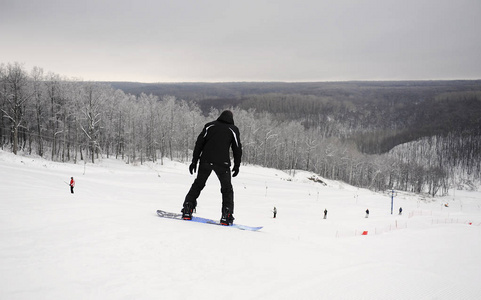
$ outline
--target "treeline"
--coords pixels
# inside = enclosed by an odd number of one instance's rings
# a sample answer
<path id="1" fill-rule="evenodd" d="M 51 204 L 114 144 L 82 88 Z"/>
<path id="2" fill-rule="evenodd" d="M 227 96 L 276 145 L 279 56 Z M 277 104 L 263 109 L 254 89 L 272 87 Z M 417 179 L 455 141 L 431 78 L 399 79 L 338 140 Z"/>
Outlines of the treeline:
<path id="1" fill-rule="evenodd" d="M 479 91 L 481 80 L 459 80 L 455 81 L 374 81 L 364 82 L 360 81 L 344 82 L 297 82 L 293 83 L 283 82 L 243 82 L 197 83 L 147 83 L 125 82 L 104 82 L 116 89 L 120 89 L 129 94 L 136 95 L 143 93 L 156 95 L 160 97 L 164 95 L 171 95 L 190 101 L 214 100 L 218 99 L 223 101 L 229 99 L 233 101 L 245 99 L 252 95 L 279 94 L 287 94 L 310 95 L 320 97 L 334 97 L 340 100 L 346 100 L 363 101 L 372 99 L 401 100 L 408 100 L 414 98 L 431 98 L 436 95 L 443 93 L 473 91 Z"/>
<path id="2" fill-rule="evenodd" d="M 427 98 L 419 98 L 412 95 L 404 99 L 400 98 L 395 100 L 387 98 L 372 98 L 363 100 L 353 99 L 341 99 L 334 97 L 322 97 L 309 95 L 289 94 L 276 94 L 254 95 L 239 105 L 245 109 L 253 108 L 259 111 L 271 112 L 278 120 L 300 120 L 306 128 L 314 127 L 322 127 L 327 135 L 352 139 L 356 144 L 361 152 L 371 154 L 381 154 L 389 151 L 396 146 L 425 137 L 436 135 L 446 135 L 453 132 L 470 132 L 474 134 L 479 134 L 481 130 L 481 84 L 480 91 L 475 91 L 444 93 Z"/>
<path id="3" fill-rule="evenodd" d="M 424 137 L 435 135 L 445 135 L 450 132 L 468 130 L 481 123 L 478 116 L 481 115 L 480 98 L 481 80 L 467 80 L 463 81 L 415 81 L 389 82 L 317 82 L 295 83 L 272 82 L 212 83 L 154 83 L 150 84 L 134 83 L 109 83 L 122 91 L 138 95 L 142 92 L 159 96 L 172 95 L 178 98 L 195 101 L 206 115 L 212 107 L 219 109 L 236 106 L 246 110 L 254 109 L 258 112 L 272 113 L 276 120 L 285 121 L 291 120 L 300 121 L 306 128 L 315 127 L 323 127 L 326 134 L 332 136 L 352 139 L 362 153 L 373 154 L 386 153 L 394 147 Z"/>
<path id="4" fill-rule="evenodd" d="M 15 155 L 19 151 L 50 158 L 55 161 L 70 161 L 77 162 L 81 160 L 95 162 L 95 158 L 113 156 L 130 161 L 156 160 L 163 157 L 184 158 L 192 146 L 195 133 L 205 120 L 197 107 L 184 101 L 178 102 L 172 97 L 166 97 L 159 101 L 158 97 L 144 94 L 137 97 L 112 88 L 108 85 L 91 82 L 74 82 L 52 73 L 46 74 L 39 68 L 34 68 L 29 74 L 20 64 L 0 65 L 0 106 L 3 118 L 0 123 L 0 140 L 2 149 L 9 148 Z"/>
<path id="5" fill-rule="evenodd" d="M 133 95 L 106 84 L 73 81 L 51 73 L 45 74 L 41 68 L 35 68 L 28 73 L 19 63 L 0 65 L 0 106 L 3 118 L 0 123 L 0 140 L 2 149 L 38 155 L 55 161 L 92 162 L 101 157 L 115 157 L 130 163 L 161 160 L 165 157 L 189 162 L 196 137 L 206 122 L 217 118 L 223 108 L 212 108 L 207 112 L 202 110 L 197 102 L 179 99 L 173 96 L 160 96 L 144 93 Z M 363 111 L 361 106 L 370 104 L 336 101 L 334 96 L 326 97 L 270 93 L 263 98 L 257 95 L 257 103 L 266 107 L 254 107 L 245 104 L 256 102 L 253 98 L 231 108 L 234 112 L 236 125 L 240 128 L 244 152 L 243 162 L 286 170 L 302 169 L 312 171 L 326 178 L 343 181 L 356 186 L 380 190 L 392 188 L 418 192 L 428 192 L 433 195 L 446 193 L 448 188 L 457 182 L 473 183 L 480 180 L 480 132 L 466 125 L 458 127 L 456 133 L 436 135 L 397 147 L 388 153 L 375 156 L 361 152 L 355 138 L 357 133 L 369 133 L 378 126 L 369 124 L 363 116 L 372 114 L 370 110 Z M 468 94 L 457 92 L 440 95 L 435 101 L 457 101 Z M 476 104 L 481 100 L 475 92 L 470 99 Z M 401 123 L 391 129 L 398 130 L 403 127 Z M 279 109 L 279 102 L 287 109 Z M 469 124 L 476 120 L 473 115 Z"/>

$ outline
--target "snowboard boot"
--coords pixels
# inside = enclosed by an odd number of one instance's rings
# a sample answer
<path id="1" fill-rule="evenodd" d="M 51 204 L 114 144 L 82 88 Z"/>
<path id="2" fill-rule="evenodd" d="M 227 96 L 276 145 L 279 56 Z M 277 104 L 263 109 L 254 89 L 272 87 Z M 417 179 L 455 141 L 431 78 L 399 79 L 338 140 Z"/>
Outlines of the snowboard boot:
<path id="1" fill-rule="evenodd" d="M 181 210 L 182 214 L 182 219 L 186 220 L 190 220 L 192 219 L 192 215 L 193 211 L 192 204 L 187 202 L 188 203 L 184 203 L 183 209 Z"/>
<path id="2" fill-rule="evenodd" d="M 221 225 L 225 225 L 227 226 L 232 225 L 235 218 L 233 217 L 232 213 L 231 213 L 229 208 L 224 208 L 223 211 L 222 216 L 220 222 Z"/>

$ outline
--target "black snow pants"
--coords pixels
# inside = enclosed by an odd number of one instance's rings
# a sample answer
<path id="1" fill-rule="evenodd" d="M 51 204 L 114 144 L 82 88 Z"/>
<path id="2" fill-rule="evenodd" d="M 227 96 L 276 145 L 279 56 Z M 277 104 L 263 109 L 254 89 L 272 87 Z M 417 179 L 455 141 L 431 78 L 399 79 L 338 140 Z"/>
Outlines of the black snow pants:
<path id="1" fill-rule="evenodd" d="M 219 180 L 221 185 L 222 203 L 222 213 L 227 207 L 233 215 L 234 209 L 234 197 L 233 188 L 231 182 L 231 177 L 230 166 L 226 165 L 220 165 L 209 163 L 200 163 L 196 178 L 189 191 L 185 199 L 184 203 L 191 203 L 191 207 L 195 208 L 197 205 L 197 199 L 205 186 L 207 180 L 212 172 L 213 171 L 215 172 Z"/>

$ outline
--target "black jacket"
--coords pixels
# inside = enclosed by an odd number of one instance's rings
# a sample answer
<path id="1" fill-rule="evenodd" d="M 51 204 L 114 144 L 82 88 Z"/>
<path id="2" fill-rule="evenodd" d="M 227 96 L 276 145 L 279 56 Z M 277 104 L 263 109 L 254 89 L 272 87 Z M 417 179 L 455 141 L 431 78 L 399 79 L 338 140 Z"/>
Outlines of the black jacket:
<path id="1" fill-rule="evenodd" d="M 229 148 L 232 148 L 232 151 L 234 159 L 234 166 L 240 166 L 242 154 L 242 145 L 241 145 L 239 129 L 234 125 L 233 114 L 229 111 L 224 111 L 217 120 L 207 123 L 197 138 L 193 154 L 193 158 L 192 162 L 196 164 L 199 159 L 201 163 L 208 163 L 221 164 L 229 166 L 231 165 L 230 161 Z"/>

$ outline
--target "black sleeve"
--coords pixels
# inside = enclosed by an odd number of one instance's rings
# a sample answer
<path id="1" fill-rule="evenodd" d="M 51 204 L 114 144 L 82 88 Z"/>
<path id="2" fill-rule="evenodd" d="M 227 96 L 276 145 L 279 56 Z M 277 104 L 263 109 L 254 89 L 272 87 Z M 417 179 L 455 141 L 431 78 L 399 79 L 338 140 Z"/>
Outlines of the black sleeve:
<path id="1" fill-rule="evenodd" d="M 193 156 L 192 163 L 197 163 L 199 159 L 203 149 L 204 148 L 205 140 L 204 138 L 206 134 L 206 128 L 205 125 L 202 131 L 199 135 L 196 141 L 195 146 L 193 153 Z"/>
<path id="2" fill-rule="evenodd" d="M 234 127 L 233 130 L 234 136 L 234 140 L 231 146 L 233 152 L 234 162 L 234 166 L 240 166 L 241 162 L 242 154 L 242 147 L 240 139 L 240 133 L 237 127 Z"/>

